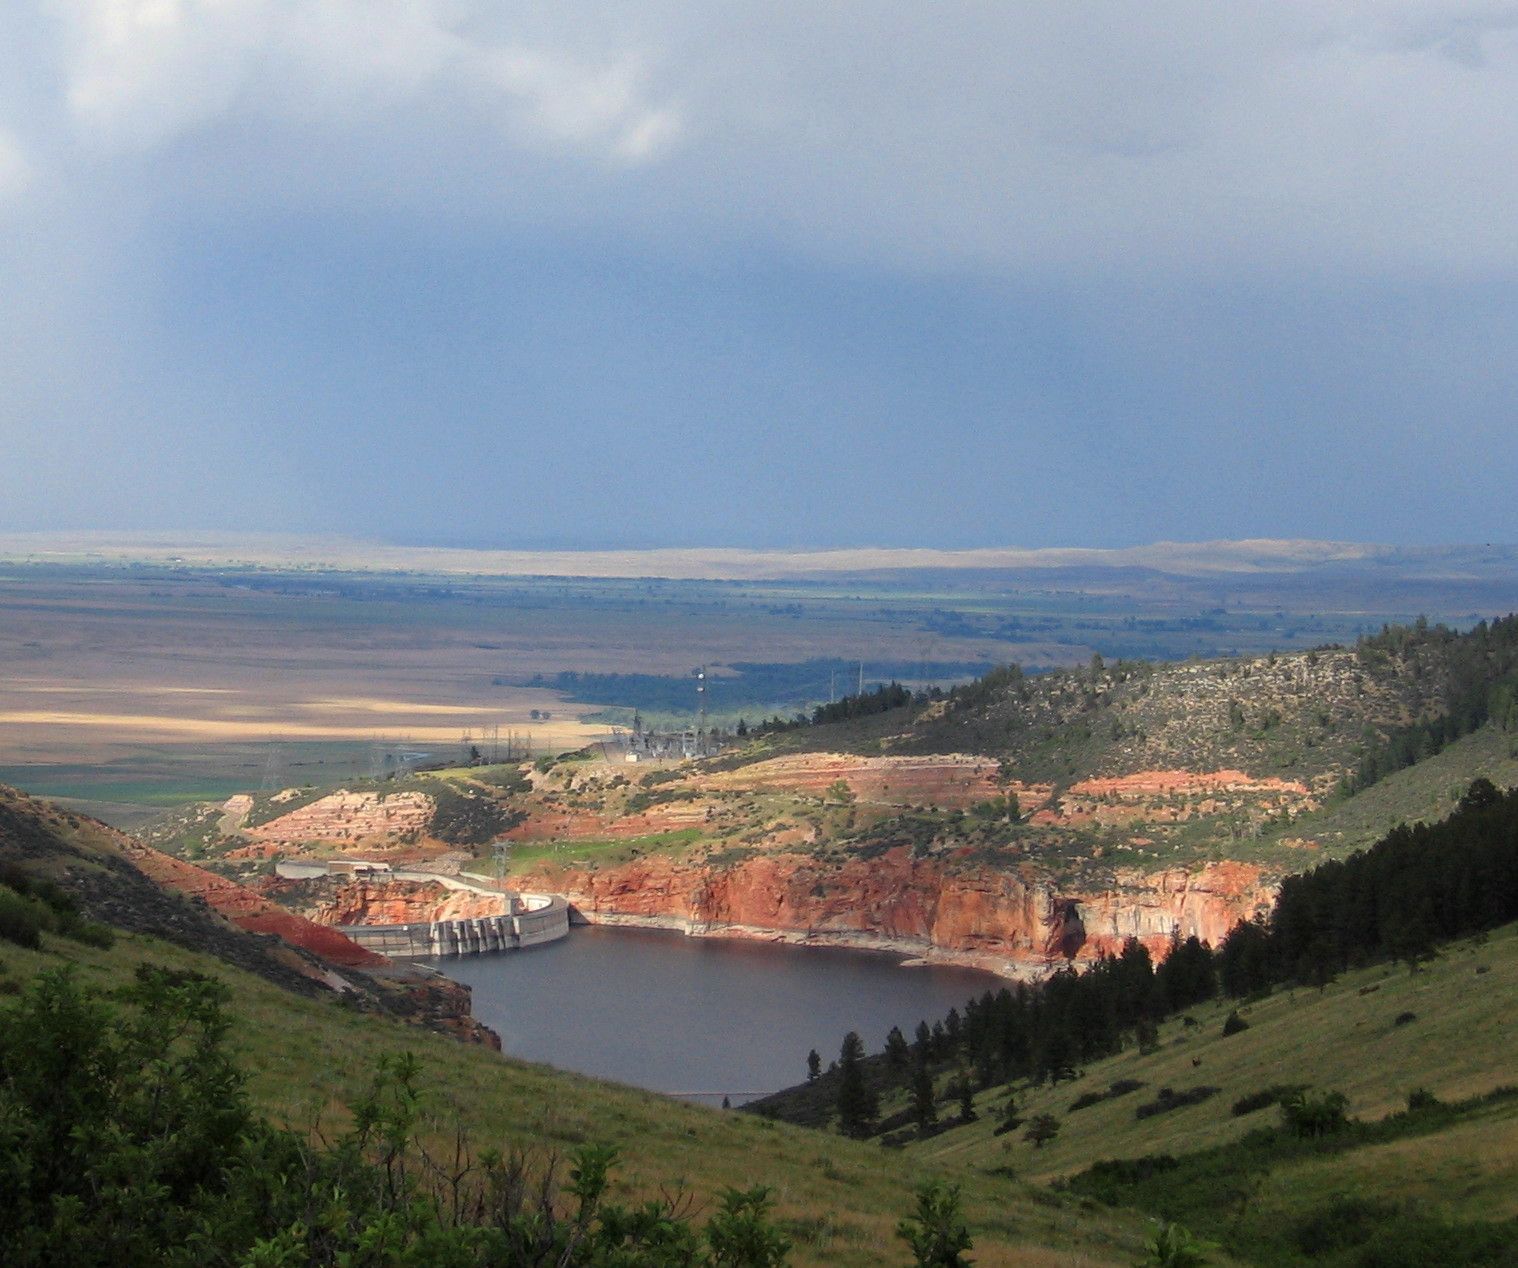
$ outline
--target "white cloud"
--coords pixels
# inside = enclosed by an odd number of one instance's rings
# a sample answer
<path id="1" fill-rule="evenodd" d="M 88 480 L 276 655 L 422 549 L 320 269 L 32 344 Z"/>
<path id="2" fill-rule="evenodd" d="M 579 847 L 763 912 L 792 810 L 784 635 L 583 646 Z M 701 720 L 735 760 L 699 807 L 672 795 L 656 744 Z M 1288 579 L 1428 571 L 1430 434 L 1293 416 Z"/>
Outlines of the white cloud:
<path id="1" fill-rule="evenodd" d="M 299 144 L 299 134 L 340 133 L 359 146 L 374 145 L 384 123 L 443 106 L 455 131 L 504 122 L 507 132 L 528 146 L 561 145 L 572 153 L 619 160 L 650 157 L 675 130 L 667 104 L 647 99 L 637 61 L 623 54 L 591 63 L 509 40 L 491 41 L 454 30 L 461 6 L 424 0 L 90 0 L 59 5 L 53 11 L 64 30 L 66 99 L 82 141 L 103 150 L 150 149 L 196 130 L 260 120 L 296 130 L 286 143 Z"/>
<path id="2" fill-rule="evenodd" d="M 406 215 L 597 223 L 603 232 L 658 233 L 674 251 L 690 240 L 771 238 L 798 250 L 911 268 L 1227 270 L 1345 267 L 1368 272 L 1509 270 L 1517 265 L 1518 153 L 1518 5 L 1450 0 L 1152 1 L 1141 6 L 1071 3 L 817 5 L 814 1 L 530 5 L 481 0 L 41 0 L 49 69 L 29 77 L 33 96 L 0 100 L 0 121 L 16 129 L 36 167 L 58 166 L 81 198 L 91 197 L 99 166 L 170 204 L 224 194 L 245 213 L 390 196 Z"/>

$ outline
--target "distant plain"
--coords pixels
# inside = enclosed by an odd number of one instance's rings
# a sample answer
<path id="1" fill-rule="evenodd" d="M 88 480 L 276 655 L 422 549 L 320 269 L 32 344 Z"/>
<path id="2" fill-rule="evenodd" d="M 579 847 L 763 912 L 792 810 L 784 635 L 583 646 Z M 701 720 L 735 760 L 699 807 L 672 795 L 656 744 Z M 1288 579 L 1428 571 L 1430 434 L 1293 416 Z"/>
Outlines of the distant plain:
<path id="1" fill-rule="evenodd" d="M 525 555 L 325 544 L 211 542 L 175 549 L 161 542 L 25 538 L 0 540 L 0 781 L 107 809 L 121 822 L 137 807 L 224 795 L 272 779 L 325 783 L 372 770 L 383 751 L 458 757 L 472 743 L 530 742 L 534 753 L 580 747 L 630 719 L 652 680 L 666 679 L 661 724 L 681 724 L 682 680 L 709 666 L 708 708 L 719 724 L 797 710 L 837 693 L 893 678 L 919 685 L 963 679 L 976 667 L 1016 661 L 1033 670 L 1103 657 L 1182 659 L 1353 641 L 1359 633 L 1422 614 L 1458 625 L 1518 609 L 1518 561 L 1509 547 L 1408 551 L 1311 543 L 1223 543 L 1111 552 L 669 552 Z M 513 574 L 510 568 L 561 568 L 563 576 Z M 567 691 L 562 673 L 600 676 Z"/>

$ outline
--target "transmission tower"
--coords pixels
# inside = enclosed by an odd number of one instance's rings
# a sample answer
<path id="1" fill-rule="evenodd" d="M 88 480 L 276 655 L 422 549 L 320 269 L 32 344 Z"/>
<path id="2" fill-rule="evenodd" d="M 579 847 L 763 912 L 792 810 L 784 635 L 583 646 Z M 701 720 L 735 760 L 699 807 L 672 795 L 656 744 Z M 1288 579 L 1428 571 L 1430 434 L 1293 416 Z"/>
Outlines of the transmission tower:
<path id="1" fill-rule="evenodd" d="M 491 843 L 491 851 L 496 867 L 496 876 L 498 889 L 505 890 L 505 877 L 509 862 L 511 843 L 503 838 L 498 838 Z"/>

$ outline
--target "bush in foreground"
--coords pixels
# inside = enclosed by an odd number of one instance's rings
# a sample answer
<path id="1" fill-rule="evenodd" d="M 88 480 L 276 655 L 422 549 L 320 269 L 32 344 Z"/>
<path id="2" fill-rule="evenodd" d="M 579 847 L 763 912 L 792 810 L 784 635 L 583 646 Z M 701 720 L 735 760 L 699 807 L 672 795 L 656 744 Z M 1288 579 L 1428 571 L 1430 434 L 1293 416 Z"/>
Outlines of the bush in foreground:
<path id="1" fill-rule="evenodd" d="M 678 1194 L 630 1207 L 606 1201 L 616 1151 L 596 1145 L 577 1150 L 562 1183 L 556 1163 L 524 1151 L 471 1153 L 465 1134 L 450 1142 L 446 1159 L 434 1158 L 416 1130 L 421 1102 L 415 1059 L 403 1054 L 382 1060 L 366 1092 L 350 1105 L 352 1127 L 330 1146 L 272 1125 L 252 1112 L 241 1073 L 227 1055 L 226 987 L 212 978 L 143 966 L 118 1009 L 63 970 L 44 975 L 0 1012 L 0 1241 L 8 1268 L 69 1264 L 73 1268 L 226 1265 L 242 1268 L 423 1268 L 779 1268 L 791 1245 L 770 1219 L 767 1189 L 726 1190 L 703 1229 L 691 1224 L 689 1200 Z"/>

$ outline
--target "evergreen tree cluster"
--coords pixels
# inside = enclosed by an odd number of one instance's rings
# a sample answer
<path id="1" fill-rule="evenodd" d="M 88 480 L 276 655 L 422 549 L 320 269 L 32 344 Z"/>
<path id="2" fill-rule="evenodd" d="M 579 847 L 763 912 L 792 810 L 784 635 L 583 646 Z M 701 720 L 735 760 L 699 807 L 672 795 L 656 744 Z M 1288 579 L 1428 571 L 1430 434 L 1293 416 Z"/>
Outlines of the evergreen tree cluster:
<path id="1" fill-rule="evenodd" d="M 1518 614 L 1482 623 L 1462 635 L 1442 625 L 1430 625 L 1422 617 L 1412 626 L 1383 627 L 1381 634 L 1361 640 L 1356 649 L 1362 661 L 1373 664 L 1392 656 L 1407 662 L 1413 673 L 1439 672 L 1445 679 L 1446 709 L 1440 716 L 1401 727 L 1365 754 L 1356 770 L 1343 781 L 1342 792 L 1353 795 L 1389 775 L 1439 753 L 1447 745 L 1491 722 L 1510 732 L 1518 730 Z"/>
<path id="2" fill-rule="evenodd" d="M 1440 942 L 1488 930 L 1518 918 L 1518 789 L 1503 793 L 1483 778 L 1472 784 L 1453 813 L 1439 824 L 1400 825 L 1374 846 L 1343 861 L 1332 861 L 1283 882 L 1268 925 L 1236 928 L 1219 952 L 1220 971 L 1231 994 L 1242 994 L 1284 981 L 1319 983 L 1346 968 L 1379 959 L 1404 960 L 1413 964 Z"/>
<path id="3" fill-rule="evenodd" d="M 843 722 L 874 715 L 905 706 L 913 702 L 913 693 L 898 682 L 892 681 L 860 694 L 847 695 L 835 702 L 817 705 L 813 711 L 811 721 L 813 725 Z"/>
<path id="4" fill-rule="evenodd" d="M 923 704 L 943 697 L 942 689 L 935 686 L 915 693 L 895 680 L 864 692 L 845 696 L 833 702 L 816 705 L 810 715 L 800 711 L 789 720 L 776 715 L 751 727 L 744 721 L 740 721 L 739 735 L 758 735 L 778 733 L 812 726 L 843 722 L 873 716 L 912 704 Z"/>

